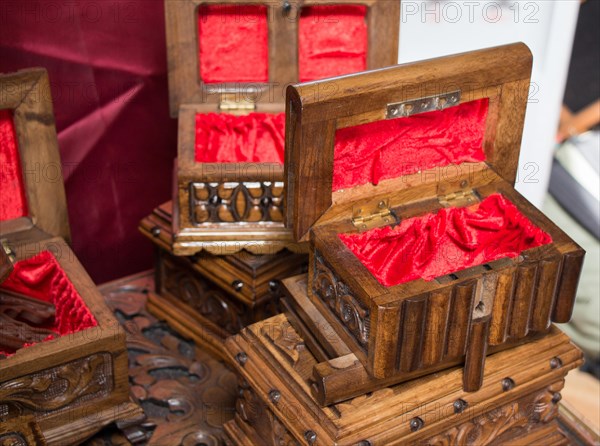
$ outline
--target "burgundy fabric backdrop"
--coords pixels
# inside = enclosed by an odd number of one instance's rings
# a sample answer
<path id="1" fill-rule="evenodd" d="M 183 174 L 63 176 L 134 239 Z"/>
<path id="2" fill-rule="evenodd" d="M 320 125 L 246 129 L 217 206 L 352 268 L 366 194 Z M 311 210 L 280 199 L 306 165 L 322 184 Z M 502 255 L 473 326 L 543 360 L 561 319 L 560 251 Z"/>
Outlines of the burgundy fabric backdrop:
<path id="1" fill-rule="evenodd" d="M 176 121 L 168 117 L 168 96 L 163 1 L 157 0 L 0 0 L 0 72 L 9 72 L 33 66 L 45 67 L 49 71 L 68 202 L 74 250 L 94 280 L 98 283 L 152 267 L 152 245 L 137 232 L 138 221 L 157 205 L 169 199 L 172 163 L 176 153 Z"/>

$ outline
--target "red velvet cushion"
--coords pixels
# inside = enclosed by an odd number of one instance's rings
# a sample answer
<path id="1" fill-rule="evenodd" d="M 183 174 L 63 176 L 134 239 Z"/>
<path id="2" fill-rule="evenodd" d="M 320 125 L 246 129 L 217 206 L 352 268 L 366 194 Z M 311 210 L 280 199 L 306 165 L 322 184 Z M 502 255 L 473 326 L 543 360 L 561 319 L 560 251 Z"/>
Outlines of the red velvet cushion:
<path id="1" fill-rule="evenodd" d="M 21 166 L 17 142 L 12 113 L 10 110 L 0 110 L 0 221 L 10 220 L 28 215 L 26 197 L 21 170 Z"/>
<path id="2" fill-rule="evenodd" d="M 369 183 L 377 184 L 381 180 L 402 176 L 428 169 L 466 162 L 478 162 L 486 159 L 482 148 L 488 109 L 488 98 L 466 103 L 440 111 L 418 114 L 410 117 L 378 121 L 362 125 L 340 129 L 336 133 L 334 156 L 333 191 Z"/>
<path id="3" fill-rule="evenodd" d="M 200 78 L 206 83 L 243 82 L 268 82 L 268 39 L 267 10 L 266 6 L 254 5 L 214 5 L 204 4 L 199 7 L 198 27 L 199 41 Z"/>
<path id="4" fill-rule="evenodd" d="M 299 78 L 302 82 L 358 72 L 366 70 L 367 47 L 368 43 L 366 18 L 367 10 L 366 6 L 348 5 L 321 5 L 302 8 L 299 24 Z"/>
<path id="5" fill-rule="evenodd" d="M 252 113 L 248 115 L 238 116 L 223 113 L 219 114 L 196 114 L 196 125 L 195 158 L 196 162 L 218 162 L 222 163 L 239 162 L 270 162 L 283 164 L 284 158 L 285 134 L 284 130 L 285 120 L 285 114 Z"/>
<path id="6" fill-rule="evenodd" d="M 466 208 L 444 208 L 437 213 L 404 220 L 396 227 L 381 227 L 359 234 L 339 234 L 340 238 L 378 280 L 383 286 L 393 286 L 421 278 L 429 280 L 474 266 L 484 264 L 501 258 L 518 256 L 523 251 L 552 242 L 551 236 L 535 226 L 510 202 L 500 194 L 493 194 L 477 205 Z"/>
<path id="7" fill-rule="evenodd" d="M 44 251 L 39 254 L 28 259 L 17 262 L 10 276 L 2 283 L 2 287 L 40 300 L 53 303 L 56 311 L 54 326 L 48 328 L 62 336 L 96 326 L 96 320 L 53 255 L 48 251 Z M 0 351 L 3 355 L 10 356 L 7 352 Z M 45 340 L 53 339 L 52 335 Z"/>

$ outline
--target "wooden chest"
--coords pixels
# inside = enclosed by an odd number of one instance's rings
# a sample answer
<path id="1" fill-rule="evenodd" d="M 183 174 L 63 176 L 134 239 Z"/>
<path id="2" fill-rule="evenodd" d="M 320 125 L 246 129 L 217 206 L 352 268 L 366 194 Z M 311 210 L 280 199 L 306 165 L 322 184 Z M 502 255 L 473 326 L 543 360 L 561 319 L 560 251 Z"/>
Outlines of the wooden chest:
<path id="1" fill-rule="evenodd" d="M 125 334 L 87 274 L 65 241 L 70 239 L 64 190 L 47 72 L 42 69 L 32 69 L 0 76 L 0 148 L 1 158 L 0 237 L 8 253 L 15 258 L 14 268 L 0 285 L 0 426 L 0 443 L 36 445 L 43 444 L 55 445 L 76 444 L 111 422 L 130 419 L 142 411 L 129 401 L 129 391 Z"/>
<path id="2" fill-rule="evenodd" d="M 157 208 L 140 222 L 140 231 L 156 245 L 156 293 L 150 293 L 148 303 L 150 311 L 158 317 L 165 320 L 182 334 L 193 339 L 201 346 L 220 358 L 224 357 L 224 342 L 227 337 L 237 333 L 245 326 L 279 313 L 279 299 L 282 294 L 279 280 L 307 270 L 307 255 L 293 253 L 286 250 L 270 255 L 256 255 L 245 251 L 220 256 L 204 252 L 191 256 L 175 256 L 172 252 L 171 201 Z"/>
<path id="3" fill-rule="evenodd" d="M 297 241 L 311 240 L 308 293 L 312 302 L 374 378 L 400 381 L 465 362 L 464 390 L 474 391 L 480 388 L 486 351 L 495 351 L 530 340 L 549 331 L 551 322 L 568 322 L 571 313 L 584 254 L 582 249 L 514 189 L 532 64 L 531 51 L 523 44 L 516 44 L 289 87 L 287 93 L 286 153 L 287 221 Z"/>
<path id="4" fill-rule="evenodd" d="M 525 444 L 564 445 L 569 444 L 557 425 L 558 404 L 566 373 L 582 363 L 582 353 L 554 326 L 548 336 L 490 356 L 486 362 L 482 388 L 474 394 L 462 390 L 462 372 L 460 368 L 452 368 L 402 384 L 382 386 L 371 392 L 325 407 L 317 400 L 314 370 L 320 364 L 322 352 L 344 348 L 327 325 L 321 325 L 318 334 L 312 328 L 306 330 L 322 340 L 320 348 L 305 339 L 294 327 L 303 323 L 291 312 L 288 316 L 282 314 L 250 326 L 226 342 L 228 350 L 242 378 L 235 419 L 224 425 L 232 445 L 335 445 L 386 446 L 412 444 L 435 445 L 472 445 Z M 341 356 L 328 359 L 332 366 L 346 360 Z M 347 376 L 345 387 L 355 386 L 354 376 Z M 317 311 L 309 306 L 308 312 Z"/>
<path id="5" fill-rule="evenodd" d="M 165 0 L 171 115 L 179 118 L 178 155 L 174 173 L 173 206 L 173 252 L 177 255 L 191 255 L 204 248 L 219 255 L 251 244 L 252 252 L 271 254 L 284 248 L 299 250 L 283 223 L 283 183 L 285 86 L 295 82 L 322 78 L 387 66 L 398 62 L 399 1 L 371 0 L 318 1 L 311 0 L 274 2 L 259 0 L 250 4 L 229 0 Z"/>

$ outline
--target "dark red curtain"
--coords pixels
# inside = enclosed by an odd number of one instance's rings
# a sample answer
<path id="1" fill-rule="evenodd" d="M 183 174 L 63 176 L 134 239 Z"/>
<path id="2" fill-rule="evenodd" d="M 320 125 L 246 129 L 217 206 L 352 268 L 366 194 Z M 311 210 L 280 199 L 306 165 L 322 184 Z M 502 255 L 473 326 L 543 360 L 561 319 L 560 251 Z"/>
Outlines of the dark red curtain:
<path id="1" fill-rule="evenodd" d="M 137 232 L 138 221 L 157 205 L 170 198 L 172 160 L 176 154 L 176 121 L 168 117 L 168 95 L 163 0 L 0 0 L 0 72 L 9 72 L 40 65 L 49 71 L 68 203 L 74 250 L 94 280 L 99 283 L 152 267 L 152 245 Z"/>

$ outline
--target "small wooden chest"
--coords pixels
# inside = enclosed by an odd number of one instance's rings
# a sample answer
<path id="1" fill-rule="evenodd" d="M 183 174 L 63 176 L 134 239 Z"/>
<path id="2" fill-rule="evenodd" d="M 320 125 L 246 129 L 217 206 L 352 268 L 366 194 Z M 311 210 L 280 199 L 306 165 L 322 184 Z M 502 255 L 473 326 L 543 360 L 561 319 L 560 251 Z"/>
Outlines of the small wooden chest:
<path id="1" fill-rule="evenodd" d="M 311 346 L 291 325 L 292 316 L 279 315 L 248 327 L 227 341 L 228 351 L 243 379 L 235 418 L 224 426 L 232 444 L 241 445 L 384 446 L 412 444 L 435 445 L 556 444 L 569 444 L 557 426 L 558 404 L 566 373 L 582 363 L 582 353 L 554 326 L 547 337 L 490 356 L 486 362 L 482 388 L 476 394 L 462 391 L 462 372 L 460 368 L 453 368 L 402 384 L 380 388 L 370 393 L 323 408 L 314 397 L 315 382 L 312 372 L 319 361 Z M 321 325 L 321 338 L 329 339 L 330 327 Z M 349 377 L 345 385 L 351 387 L 355 382 Z M 332 346 L 322 345 L 325 350 Z"/>
<path id="2" fill-rule="evenodd" d="M 130 419 L 140 414 L 141 410 L 129 400 L 128 367 L 124 332 L 85 271 L 65 241 L 70 239 L 65 196 L 47 73 L 42 69 L 32 69 L 0 76 L 0 134 L 1 170 L 0 237 L 9 254 L 15 258 L 14 268 L 0 285 L 2 297 L 0 304 L 1 329 L 0 344 L 0 443 L 61 445 L 76 444 L 113 421 Z M 40 319 L 36 309 L 47 301 L 53 309 L 52 319 Z M 21 317 L 33 324 L 44 324 L 44 331 L 24 326 Z M 15 301 L 15 292 L 30 297 L 29 302 L 19 295 Z M 26 340 L 25 346 L 14 342 Z"/>
<path id="3" fill-rule="evenodd" d="M 514 189 L 532 62 L 530 50 L 523 44 L 515 44 L 327 80 L 291 86 L 287 89 L 286 157 L 287 222 L 297 241 L 311 240 L 308 294 L 316 307 L 374 378 L 400 381 L 465 362 L 465 390 L 480 388 L 486 351 L 497 351 L 547 333 L 552 322 L 566 322 L 570 319 L 584 251 Z"/>
<path id="4" fill-rule="evenodd" d="M 278 280 L 306 271 L 307 255 L 293 253 L 285 250 L 272 255 L 255 255 L 245 251 L 223 256 L 202 252 L 192 256 L 175 256 L 172 252 L 171 201 L 157 208 L 140 222 L 140 231 L 156 245 L 156 293 L 150 293 L 148 303 L 150 311 L 158 317 L 165 320 L 182 334 L 191 338 L 204 348 L 220 358 L 224 357 L 224 342 L 227 337 L 237 333 L 244 327 L 278 313 L 279 309 L 279 298 L 283 294 Z"/>
<path id="5" fill-rule="evenodd" d="M 204 248 L 216 254 L 230 253 L 232 248 L 243 249 L 249 244 L 256 254 L 272 254 L 281 249 L 300 250 L 283 224 L 283 183 L 285 87 L 291 83 L 333 76 L 396 64 L 398 52 L 399 1 L 371 0 L 317 1 L 313 0 L 257 1 L 247 4 L 233 0 L 165 0 L 171 115 L 179 118 L 178 155 L 174 175 L 173 206 L 173 254 L 189 256 Z"/>

